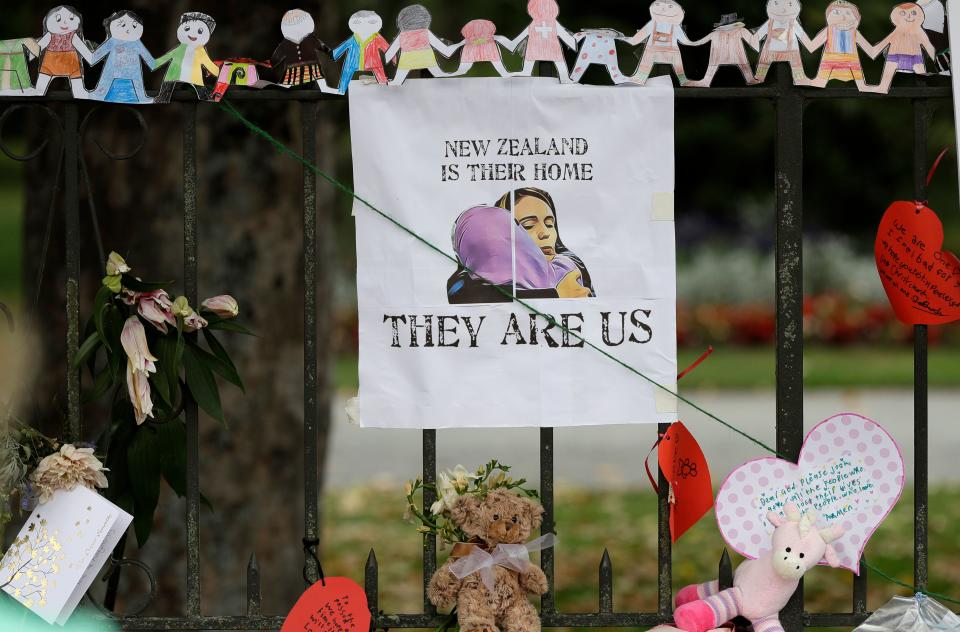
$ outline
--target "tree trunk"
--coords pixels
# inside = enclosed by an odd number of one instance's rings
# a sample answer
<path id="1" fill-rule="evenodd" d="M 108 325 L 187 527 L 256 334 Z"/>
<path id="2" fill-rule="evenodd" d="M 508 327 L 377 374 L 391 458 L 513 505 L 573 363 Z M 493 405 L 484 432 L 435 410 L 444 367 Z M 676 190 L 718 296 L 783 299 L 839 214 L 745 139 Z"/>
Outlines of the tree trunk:
<path id="1" fill-rule="evenodd" d="M 241 318 L 259 337 L 220 336 L 245 380 L 246 396 L 228 384 L 221 385 L 229 429 L 200 416 L 200 488 L 214 509 L 201 509 L 201 549 L 204 614 L 244 614 L 245 570 L 250 554 L 256 552 L 261 570 L 265 613 L 284 614 L 303 590 L 303 493 L 303 178 L 301 166 L 292 158 L 278 154 L 214 103 L 197 106 L 199 284 L 201 297 L 224 293 L 235 295 L 241 304 Z M 181 105 L 176 103 L 138 108 L 146 123 L 142 149 L 129 160 L 111 160 L 97 148 L 97 143 L 117 154 L 135 149 L 141 132 L 129 107 L 82 105 L 80 117 L 88 122 L 81 149 L 89 171 L 90 187 L 81 186 L 81 319 L 86 319 L 104 267 L 95 244 L 89 204 L 94 204 L 105 251 L 119 251 L 142 279 L 178 279 L 183 288 L 183 215 Z M 180 12 L 206 11 L 219 20 L 208 49 L 214 59 L 237 56 L 267 59 L 279 40 L 282 11 L 265 3 L 247 3 L 245 10 L 219 11 L 213 2 L 150 3 L 144 0 L 129 3 L 145 20 L 144 44 L 156 57 L 172 47 Z M 54 433 L 65 408 L 64 217 L 62 191 L 54 202 L 53 231 L 35 322 L 42 337 L 44 376 L 34 392 L 42 393 L 40 412 Z M 185 598 L 186 556 L 183 502 L 167 490 L 162 496 L 153 534 L 141 552 L 131 538 L 126 554 L 149 563 L 159 580 L 159 594 L 146 615 L 181 615 Z M 318 389 L 319 465 L 322 474 L 329 421 L 330 310 L 331 306 L 333 190 L 318 185 Z M 28 166 L 24 245 L 24 303 L 33 304 L 60 143 L 56 140 Z M 257 101 L 236 106 L 268 132 L 299 152 L 302 143 L 299 105 Z M 321 104 L 317 130 L 320 167 L 332 170 L 334 115 L 343 116 L 343 105 Z M 323 0 L 303 6 L 315 15 L 320 39 L 335 38 L 339 24 L 332 1 Z M 83 7 L 87 40 L 103 41 L 101 20 L 117 8 L 109 2 L 88 2 Z M 119 610 L 135 606 L 145 590 L 143 580 L 128 570 L 121 580 Z M 102 408 L 84 409 L 84 439 L 93 440 L 107 420 Z M 30 135 L 34 144 L 51 131 L 41 114 L 35 114 Z M 144 77 L 149 90 L 157 90 L 161 77 L 159 71 Z M 92 89 L 98 70 L 87 72 L 86 85 Z M 42 16 L 40 7 L 34 21 L 39 32 Z M 67 88 L 55 82 L 51 91 Z M 62 115 L 61 104 L 51 109 Z"/>

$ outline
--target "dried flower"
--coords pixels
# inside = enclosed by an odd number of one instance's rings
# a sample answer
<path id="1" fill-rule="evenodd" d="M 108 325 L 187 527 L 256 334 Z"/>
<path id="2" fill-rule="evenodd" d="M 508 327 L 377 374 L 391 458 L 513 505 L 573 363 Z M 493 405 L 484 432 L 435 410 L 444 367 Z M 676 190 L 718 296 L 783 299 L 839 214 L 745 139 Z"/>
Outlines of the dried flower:
<path id="1" fill-rule="evenodd" d="M 202 302 L 201 307 L 215 314 L 222 319 L 231 319 L 237 317 L 239 313 L 239 306 L 237 300 L 229 295 L 219 295 L 207 299 Z"/>
<path id="2" fill-rule="evenodd" d="M 172 313 L 172 301 L 165 290 L 160 289 L 152 292 L 139 295 L 138 304 L 138 314 L 162 333 L 167 334 L 167 325 L 176 326 L 176 320 Z"/>
<path id="3" fill-rule="evenodd" d="M 104 472 L 108 471 L 94 454 L 92 448 L 78 448 L 71 444 L 66 444 L 61 447 L 59 452 L 50 455 L 41 460 L 31 477 L 35 491 L 41 503 L 47 502 L 57 490 L 71 490 L 80 485 L 91 489 L 108 487 L 108 482 Z"/>
<path id="4" fill-rule="evenodd" d="M 122 257 L 115 252 L 111 252 L 108 257 L 106 264 L 106 274 L 109 276 L 117 276 L 131 271 L 131 269 Z"/>
<path id="5" fill-rule="evenodd" d="M 130 316 L 125 323 L 121 335 L 121 344 L 132 366 L 132 371 L 146 374 L 156 372 L 156 357 L 152 355 L 148 347 L 144 328 L 138 316 Z"/>
<path id="6" fill-rule="evenodd" d="M 189 304 L 188 300 L 182 296 L 178 296 L 173 302 L 171 309 L 173 316 L 183 318 L 186 331 L 190 332 L 207 327 L 207 321 L 198 315 Z"/>
<path id="7" fill-rule="evenodd" d="M 153 405 L 151 397 L 151 388 L 147 374 L 143 372 L 134 370 L 132 361 L 128 359 L 126 378 L 127 382 L 129 399 L 133 407 L 137 425 L 142 424 L 148 417 L 153 419 Z"/>

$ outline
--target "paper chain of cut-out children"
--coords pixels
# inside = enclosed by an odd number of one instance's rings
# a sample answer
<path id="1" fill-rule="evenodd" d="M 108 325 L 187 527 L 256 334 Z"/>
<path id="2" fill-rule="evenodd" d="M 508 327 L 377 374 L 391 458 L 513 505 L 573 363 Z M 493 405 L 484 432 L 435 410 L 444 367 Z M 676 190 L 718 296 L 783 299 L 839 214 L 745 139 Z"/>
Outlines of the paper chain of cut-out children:
<path id="1" fill-rule="evenodd" d="M 43 96 L 54 78 L 67 78 L 75 98 L 138 104 L 168 101 L 177 83 L 192 85 L 200 99 L 220 100 L 230 85 L 254 87 L 315 87 L 325 92 L 345 94 L 358 72 L 364 82 L 401 85 L 410 72 L 424 70 L 436 77 L 464 76 L 475 63 L 489 62 L 502 77 L 530 76 L 538 62 L 555 64 L 560 82 L 578 82 L 591 64 L 606 66 L 615 84 L 644 84 L 656 64 L 670 65 L 681 86 L 709 86 L 720 65 L 737 65 L 748 84 L 763 83 L 772 64 L 780 62 L 789 64 L 796 85 L 823 87 L 831 80 L 854 81 L 861 91 L 887 93 L 896 72 L 926 74 L 925 53 L 935 64 L 938 72 L 949 72 L 949 46 L 945 31 L 945 12 L 942 0 L 919 0 L 896 5 L 890 15 L 894 30 L 877 44 L 871 44 L 859 30 L 860 10 L 848 0 L 834 0 L 826 7 L 826 27 L 811 39 L 799 22 L 800 0 L 767 0 L 767 22 L 750 31 L 736 14 L 724 14 L 710 34 L 692 42 L 682 28 L 684 10 L 675 0 L 655 0 L 650 6 L 650 21 L 630 38 L 612 29 L 586 29 L 573 34 L 558 22 L 559 8 L 556 0 L 529 0 L 527 7 L 532 23 L 512 40 L 496 34 L 496 27 L 490 20 L 472 20 L 462 28 L 463 41 L 450 45 L 431 32 L 431 14 L 420 4 L 401 9 L 397 19 L 399 34 L 391 44 L 381 34 L 382 18 L 373 11 L 358 11 L 348 20 L 352 36 L 332 50 L 314 34 L 314 21 L 307 12 L 297 9 L 287 11 L 280 22 L 283 39 L 268 62 L 239 57 L 214 62 L 205 49 L 216 26 L 213 18 L 200 12 L 183 13 L 177 30 L 178 46 L 155 59 L 140 41 L 144 30 L 141 19 L 131 11 L 118 11 L 103 21 L 108 38 L 94 49 L 83 39 L 81 15 L 65 4 L 52 9 L 45 17 L 42 37 L 0 40 L 0 95 Z M 708 70 L 703 78 L 692 82 L 685 74 L 679 45 L 696 46 L 710 43 Z M 620 70 L 616 46 L 617 40 L 644 47 L 638 68 L 631 77 Z M 883 51 L 886 59 L 880 82 L 870 86 L 864 79 L 858 48 L 873 59 Z M 321 69 L 321 54 L 343 61 L 338 87 L 329 87 Z M 143 83 L 143 65 L 152 71 L 166 66 L 161 89 L 155 99 L 148 96 Z M 816 78 L 806 77 L 801 58 L 801 43 L 809 52 L 824 49 Z M 89 92 L 83 82 L 85 61 L 90 67 L 105 62 L 97 86 Z M 502 62 L 501 48 L 523 55 L 522 70 L 511 73 Z M 446 72 L 439 67 L 436 52 L 450 59 L 461 48 L 458 70 Z M 31 83 L 27 61 L 40 57 L 36 85 Z M 572 72 L 564 58 L 564 46 L 578 51 Z M 760 53 L 755 70 L 746 56 L 745 44 Z M 386 62 L 397 64 L 392 80 L 386 75 Z M 217 78 L 213 90 L 207 86 L 204 71 Z"/>

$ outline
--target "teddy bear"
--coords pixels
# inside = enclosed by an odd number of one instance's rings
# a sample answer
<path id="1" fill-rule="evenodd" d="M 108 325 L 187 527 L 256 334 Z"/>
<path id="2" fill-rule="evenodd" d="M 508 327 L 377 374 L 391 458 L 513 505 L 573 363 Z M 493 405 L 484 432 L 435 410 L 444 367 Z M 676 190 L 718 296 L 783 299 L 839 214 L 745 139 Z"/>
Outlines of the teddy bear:
<path id="1" fill-rule="evenodd" d="M 495 489 L 485 496 L 463 495 L 456 500 L 450 511 L 451 519 L 470 539 L 468 543 L 456 545 L 450 558 L 434 574 L 429 584 L 428 595 L 431 602 L 439 608 L 456 607 L 461 632 L 538 632 L 541 628 L 540 615 L 527 598 L 527 594 L 543 595 L 548 589 L 547 578 L 541 569 L 529 561 L 527 554 L 532 547 L 526 543 L 530 534 L 542 524 L 543 507 L 539 503 L 504 489 Z"/>
<path id="2" fill-rule="evenodd" d="M 676 594 L 675 626 L 686 632 L 705 632 L 740 616 L 750 619 L 755 632 L 784 632 L 779 620 L 779 614 L 796 590 L 804 573 L 823 561 L 834 568 L 840 566 L 840 560 L 831 543 L 843 534 L 843 528 L 838 525 L 818 530 L 816 524 L 818 518 L 815 512 L 802 513 L 796 504 L 789 503 L 784 506 L 785 516 L 775 512 L 768 512 L 767 518 L 775 527 L 772 537 L 772 550 L 753 560 L 748 560 L 739 565 L 734 576 L 734 587 L 720 592 L 718 581 L 685 587 Z"/>

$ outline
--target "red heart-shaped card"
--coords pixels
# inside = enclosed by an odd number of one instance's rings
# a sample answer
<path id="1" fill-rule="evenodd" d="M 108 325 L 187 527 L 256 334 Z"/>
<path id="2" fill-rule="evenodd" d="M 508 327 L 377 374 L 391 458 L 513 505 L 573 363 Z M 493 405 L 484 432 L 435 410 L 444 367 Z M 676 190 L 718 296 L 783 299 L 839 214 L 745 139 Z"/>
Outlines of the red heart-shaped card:
<path id="1" fill-rule="evenodd" d="M 881 221 L 875 245 L 875 256 L 880 278 L 896 315 L 902 322 L 912 325 L 938 325 L 960 320 L 960 260 L 952 253 L 942 251 L 944 236 L 942 223 L 934 211 L 919 202 L 897 201 L 888 208 Z"/>
<path id="2" fill-rule="evenodd" d="M 366 597 L 362 588 L 355 582 L 347 578 L 339 577 L 333 577 L 325 579 L 325 585 L 319 581 L 309 588 L 299 599 L 285 619 L 281 632 L 368 632 L 371 618 Z"/>
<path id="3" fill-rule="evenodd" d="M 669 520 L 672 539 L 674 543 L 691 527 L 705 515 L 713 505 L 713 494 L 711 478 L 708 464 L 700 446 L 688 429 L 680 421 L 671 425 L 658 445 L 658 465 L 670 485 L 672 496 Z"/>

